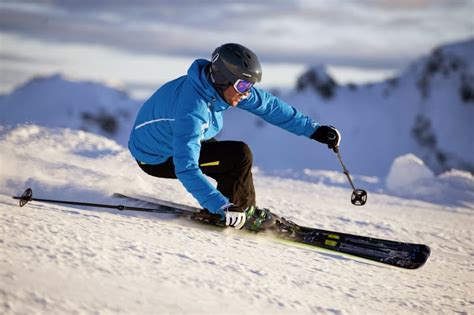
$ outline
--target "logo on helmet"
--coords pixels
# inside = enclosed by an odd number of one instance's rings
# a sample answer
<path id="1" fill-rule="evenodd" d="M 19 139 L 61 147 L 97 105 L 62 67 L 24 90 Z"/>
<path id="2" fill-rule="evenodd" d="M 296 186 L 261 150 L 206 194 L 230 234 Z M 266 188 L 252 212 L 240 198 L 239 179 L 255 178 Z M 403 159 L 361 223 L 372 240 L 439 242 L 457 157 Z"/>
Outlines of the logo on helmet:
<path id="1" fill-rule="evenodd" d="M 246 73 L 242 73 L 243 76 L 250 78 L 253 76 L 251 75 Z"/>
<path id="2" fill-rule="evenodd" d="M 217 62 L 217 60 L 219 57 L 219 53 L 216 53 L 213 57 L 211 61 L 213 64 L 216 60 Z"/>

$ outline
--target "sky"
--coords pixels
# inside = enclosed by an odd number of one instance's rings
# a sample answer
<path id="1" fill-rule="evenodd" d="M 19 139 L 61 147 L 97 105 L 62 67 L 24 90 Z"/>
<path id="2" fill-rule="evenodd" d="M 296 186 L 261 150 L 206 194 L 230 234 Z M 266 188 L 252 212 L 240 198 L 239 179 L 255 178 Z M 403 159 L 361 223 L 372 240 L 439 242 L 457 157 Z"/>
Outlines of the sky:
<path id="1" fill-rule="evenodd" d="M 185 73 L 195 58 L 209 58 L 215 47 L 227 42 L 235 42 L 245 45 L 257 53 L 263 66 L 263 87 L 290 88 L 294 86 L 297 76 L 311 65 L 325 64 L 332 75 L 341 83 L 374 81 L 394 75 L 415 59 L 428 53 L 438 45 L 474 37 L 474 0 L 349 0 L 343 1 L 301 0 L 297 1 L 279 0 L 214 0 L 193 1 L 189 0 L 166 1 L 154 0 L 85 0 L 81 1 L 69 0 L 0 0 L 0 93 L 5 93 L 34 76 L 61 73 L 74 79 L 102 81 L 125 89 L 134 96 L 144 97 L 165 82 Z"/>

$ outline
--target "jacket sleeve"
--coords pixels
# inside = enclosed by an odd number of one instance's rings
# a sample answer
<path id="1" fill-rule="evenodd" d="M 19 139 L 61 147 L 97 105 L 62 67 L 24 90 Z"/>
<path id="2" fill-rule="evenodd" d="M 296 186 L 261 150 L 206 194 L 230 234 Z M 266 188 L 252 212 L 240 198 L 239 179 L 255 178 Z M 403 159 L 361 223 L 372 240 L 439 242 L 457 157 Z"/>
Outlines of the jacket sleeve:
<path id="1" fill-rule="evenodd" d="M 201 206 L 214 213 L 224 205 L 228 203 L 228 199 L 224 196 L 213 186 L 202 172 L 199 166 L 199 160 L 201 145 L 201 138 L 207 123 L 207 107 L 203 109 L 195 102 L 191 102 L 187 104 L 180 104 L 177 113 L 174 126 L 173 147 L 173 159 L 175 166 L 175 171 L 176 175 L 188 192 L 192 194 L 195 199 L 197 199 Z"/>
<path id="2" fill-rule="evenodd" d="M 308 116 L 304 115 L 296 109 L 279 98 L 269 93 L 254 87 L 251 92 L 250 96 L 239 104 L 238 107 L 259 116 L 266 121 L 272 124 L 280 127 L 294 134 L 310 137 L 319 125 L 318 123 Z"/>

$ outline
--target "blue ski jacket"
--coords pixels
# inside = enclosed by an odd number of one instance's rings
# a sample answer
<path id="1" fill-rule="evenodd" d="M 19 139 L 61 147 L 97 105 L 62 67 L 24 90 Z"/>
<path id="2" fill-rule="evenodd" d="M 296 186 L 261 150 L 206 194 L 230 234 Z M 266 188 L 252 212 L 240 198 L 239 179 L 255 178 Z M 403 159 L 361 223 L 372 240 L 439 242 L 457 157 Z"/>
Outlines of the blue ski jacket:
<path id="1" fill-rule="evenodd" d="M 192 194 L 203 207 L 214 213 L 219 213 L 224 205 L 228 204 L 229 200 L 216 189 L 202 172 L 199 166 L 199 161 L 201 142 L 213 138 L 223 128 L 223 113 L 230 107 L 217 92 L 207 77 L 205 69 L 210 62 L 201 58 L 194 61 L 188 70 L 187 74 L 165 84 L 158 89 L 143 105 L 138 114 L 129 138 L 128 147 L 134 158 L 141 162 L 154 165 L 165 162 L 169 157 L 173 158 L 176 175 L 188 192 Z M 241 101 L 237 107 L 259 116 L 266 121 L 295 134 L 310 137 L 319 125 L 309 117 L 302 114 L 294 108 L 273 95 L 258 88 L 252 87 L 249 97 Z"/>

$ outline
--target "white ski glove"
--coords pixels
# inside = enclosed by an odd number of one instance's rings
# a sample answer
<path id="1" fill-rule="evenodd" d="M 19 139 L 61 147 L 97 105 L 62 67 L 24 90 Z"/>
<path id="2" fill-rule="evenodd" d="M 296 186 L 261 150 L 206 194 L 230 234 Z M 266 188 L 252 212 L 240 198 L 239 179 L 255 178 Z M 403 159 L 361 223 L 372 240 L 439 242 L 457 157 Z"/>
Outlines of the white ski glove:
<path id="1" fill-rule="evenodd" d="M 245 224 L 246 220 L 246 214 L 244 210 L 239 207 L 238 207 L 233 204 L 226 204 L 219 210 L 223 211 L 225 218 L 225 225 L 239 230 L 242 229 Z"/>

